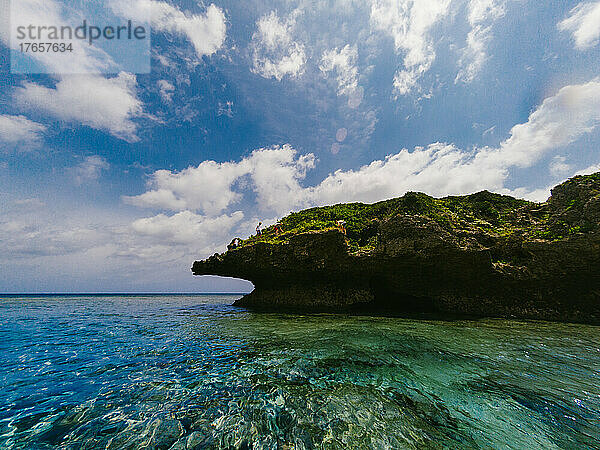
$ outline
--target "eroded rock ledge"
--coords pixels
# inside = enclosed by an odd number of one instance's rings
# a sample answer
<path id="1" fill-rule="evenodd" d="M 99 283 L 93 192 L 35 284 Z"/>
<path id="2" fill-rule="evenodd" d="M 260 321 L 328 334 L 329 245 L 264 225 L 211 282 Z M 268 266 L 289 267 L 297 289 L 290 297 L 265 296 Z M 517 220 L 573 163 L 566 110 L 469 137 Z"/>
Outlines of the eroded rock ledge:
<path id="1" fill-rule="evenodd" d="M 600 323 L 600 173 L 576 177 L 554 188 L 547 203 L 536 204 L 484 191 L 468 196 L 437 199 L 418 193 L 408 193 L 403 197 L 370 205 L 352 204 L 311 209 L 290 215 L 282 221 L 284 233 L 277 235 L 273 229 L 267 229 L 262 236 L 248 239 L 238 248 L 194 263 L 192 270 L 195 275 L 215 275 L 245 279 L 254 283 L 256 290 L 238 301 L 236 305 L 276 310 L 287 309 L 346 311 L 359 308 L 368 311 L 429 312 L 459 315 L 512 317 Z M 336 219 L 347 221 L 347 236 L 334 227 Z"/>

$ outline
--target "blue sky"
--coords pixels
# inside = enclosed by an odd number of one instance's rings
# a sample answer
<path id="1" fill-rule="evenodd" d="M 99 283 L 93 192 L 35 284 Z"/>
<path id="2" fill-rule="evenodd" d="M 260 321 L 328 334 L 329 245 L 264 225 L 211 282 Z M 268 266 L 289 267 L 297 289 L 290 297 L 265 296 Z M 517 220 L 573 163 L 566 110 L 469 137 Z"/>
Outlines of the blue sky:
<path id="1" fill-rule="evenodd" d="M 191 277 L 191 262 L 222 250 L 232 237 L 250 235 L 259 219 L 267 224 L 295 209 L 346 201 L 377 201 L 417 190 L 438 196 L 488 190 L 544 201 L 552 186 L 575 174 L 600 170 L 600 1 L 543 3 L 526 0 L 455 0 L 217 1 L 213 2 L 132 0 L 116 2 L 123 17 L 137 19 L 142 8 L 152 9 L 151 73 L 66 74 L 51 60 L 43 60 L 51 75 L 10 74 L 10 40 L 3 31 L 0 62 L 0 292 L 55 292 L 246 291 L 250 286 L 242 281 Z M 61 4 L 58 0 L 21 0 L 32 11 Z M 93 55 L 78 65 L 96 63 Z"/>

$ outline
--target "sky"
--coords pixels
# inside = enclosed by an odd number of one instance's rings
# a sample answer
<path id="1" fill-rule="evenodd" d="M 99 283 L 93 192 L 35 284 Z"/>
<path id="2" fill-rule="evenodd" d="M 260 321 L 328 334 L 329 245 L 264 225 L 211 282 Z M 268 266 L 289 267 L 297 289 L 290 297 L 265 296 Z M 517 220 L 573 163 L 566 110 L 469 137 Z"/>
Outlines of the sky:
<path id="1" fill-rule="evenodd" d="M 0 292 L 249 292 L 253 287 L 246 281 L 191 276 L 192 261 L 223 251 L 234 236 L 249 237 L 259 220 L 269 225 L 288 213 L 312 206 L 354 201 L 374 202 L 417 190 L 436 196 L 474 193 L 483 189 L 544 202 L 553 186 L 576 174 L 600 172 L 600 1 L 468 0 L 361 0 L 268 1 L 119 0 L 119 15 L 136 18 L 142 8 L 151 9 L 152 40 L 150 73 L 94 73 L 99 57 L 91 50 L 71 68 L 61 67 L 53 57 L 38 60 L 49 74 L 11 73 L 11 41 L 5 30 L 0 33 Z M 59 14 L 58 0 L 18 0 L 27 14 Z M 8 11 L 7 0 L 0 0 L 0 11 Z"/>

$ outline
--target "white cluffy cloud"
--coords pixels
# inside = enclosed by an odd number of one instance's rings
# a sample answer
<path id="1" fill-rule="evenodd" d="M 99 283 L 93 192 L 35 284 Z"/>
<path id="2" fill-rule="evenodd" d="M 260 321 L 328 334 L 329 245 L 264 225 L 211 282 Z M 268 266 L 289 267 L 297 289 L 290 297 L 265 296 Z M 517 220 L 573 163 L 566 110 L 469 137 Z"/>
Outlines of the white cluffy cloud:
<path id="1" fill-rule="evenodd" d="M 137 98 L 137 87 L 136 78 L 133 74 L 122 73 L 112 79 L 94 75 L 68 76 L 57 82 L 55 88 L 50 88 L 34 83 L 25 83 L 23 87 L 17 88 L 14 94 L 14 99 L 19 106 L 37 112 L 43 112 L 68 123 L 80 123 L 96 129 L 106 131 L 116 137 L 131 142 L 140 140 L 136 135 L 137 127 L 133 119 L 143 114 L 142 102 Z"/>
<path id="2" fill-rule="evenodd" d="M 149 184 L 152 189 L 138 196 L 123 198 L 126 202 L 137 206 L 176 211 L 188 210 L 201 211 L 212 215 L 216 215 L 241 198 L 240 194 L 232 191 L 233 182 L 248 172 L 242 164 L 233 162 L 219 163 L 212 161 L 205 161 L 196 167 L 191 167 L 179 172 L 172 172 L 168 170 L 160 170 L 153 173 Z"/>
<path id="3" fill-rule="evenodd" d="M 73 54 L 58 55 L 51 52 L 39 52 L 31 54 L 46 72 L 54 74 L 57 81 L 54 89 L 36 83 L 28 82 L 15 90 L 14 99 L 19 107 L 38 113 L 44 113 L 65 122 L 86 125 L 99 130 L 105 131 L 119 138 L 132 142 L 138 140 L 136 135 L 137 127 L 133 119 L 142 115 L 142 104 L 137 97 L 137 81 L 133 74 L 122 72 L 117 76 L 108 78 L 98 74 L 118 68 L 111 57 L 97 46 L 90 46 L 85 42 L 73 41 L 74 50 Z M 20 0 L 11 10 L 13 26 L 17 24 L 34 24 L 46 26 L 50 23 L 76 25 L 81 23 L 81 10 L 65 8 L 61 1 L 54 0 Z M 9 33 L 4 29 L 0 36 L 9 45 Z M 10 42 L 14 49 L 18 42 L 14 39 Z M 87 73 L 91 75 L 74 75 Z"/>
<path id="4" fill-rule="evenodd" d="M 194 280 L 188 270 L 194 258 L 205 258 L 219 248 L 224 250 L 234 230 L 244 218 L 243 213 L 238 212 L 211 218 L 185 211 L 169 216 L 162 214 L 152 217 L 134 220 L 117 216 L 107 216 L 98 210 L 90 210 L 82 217 L 71 217 L 56 213 L 55 209 L 29 201 L 20 201 L 21 206 L 0 217 L 0 266 L 11 267 L 25 271 L 30 282 L 38 283 L 40 291 L 44 288 L 46 275 L 38 270 L 40 266 L 54 265 L 60 268 L 60 279 L 68 283 L 76 283 L 80 280 L 92 281 L 88 274 L 94 272 L 93 279 L 99 279 L 97 289 L 119 285 L 141 290 L 146 289 L 157 281 L 156 272 L 148 273 L 147 266 L 151 264 L 165 277 L 178 286 L 186 285 L 188 289 L 193 288 L 201 280 Z M 251 286 L 243 282 L 240 289 L 251 290 Z M 76 286 L 70 285 L 63 290 L 78 290 Z M 5 279 L 0 279 L 0 283 L 6 283 Z"/>
<path id="5" fill-rule="evenodd" d="M 496 0 L 470 0 L 468 20 L 471 29 L 467 36 L 467 45 L 462 51 L 462 55 L 459 62 L 460 69 L 454 82 L 462 81 L 468 83 L 472 81 L 481 69 L 487 58 L 486 48 L 491 36 L 491 23 L 504 15 L 504 2 Z"/>
<path id="6" fill-rule="evenodd" d="M 281 212 L 287 212 L 291 206 L 304 206 L 303 200 L 296 197 L 297 192 L 301 189 L 299 181 L 305 177 L 307 170 L 315 166 L 315 158 L 313 154 L 297 157 L 296 152 L 290 145 L 279 147 L 265 148 L 256 150 L 238 162 L 230 162 L 218 163 L 214 161 L 205 161 L 196 167 L 191 167 L 179 172 L 173 172 L 166 170 L 159 170 L 152 175 L 150 185 L 152 189 L 140 195 L 123 198 L 127 202 L 138 206 L 175 211 L 191 210 L 201 211 L 210 216 L 215 216 L 242 199 L 242 194 L 235 189 L 236 183 L 243 183 L 244 178 L 248 178 L 256 194 L 258 203 L 266 208 Z"/>
<path id="7" fill-rule="evenodd" d="M 580 50 L 584 50 L 592 47 L 598 44 L 600 37 L 600 1 L 593 2 L 583 2 L 571 10 L 568 17 L 558 24 L 558 30 L 570 32 L 575 42 L 575 47 Z"/>
<path id="8" fill-rule="evenodd" d="M 18 50 L 18 44 L 23 41 L 13 38 L 17 35 L 15 27 L 25 25 L 42 26 L 63 24 L 75 27 L 81 24 L 81 9 L 74 8 L 68 9 L 60 0 L 21 0 L 12 3 L 12 7 L 5 5 L 4 11 L 9 14 L 12 27 L 3 28 L 0 32 L 0 36 L 5 44 L 14 50 Z M 88 45 L 86 41 L 78 40 L 72 40 L 71 44 L 74 51 L 65 53 L 45 52 L 28 53 L 30 57 L 35 59 L 43 68 L 44 73 L 65 74 L 73 74 L 115 72 L 119 70 L 118 66 L 110 55 L 96 45 Z"/>
<path id="9" fill-rule="evenodd" d="M 374 201 L 401 195 L 409 190 L 419 190 L 435 195 L 464 194 L 486 189 L 502 192 L 510 192 L 504 185 L 511 167 L 530 167 L 551 151 L 572 143 L 582 136 L 593 131 L 600 125 L 600 80 L 596 79 L 584 84 L 567 86 L 559 90 L 557 94 L 544 100 L 541 106 L 530 115 L 527 122 L 513 127 L 508 138 L 496 148 L 484 148 L 466 152 L 450 144 L 435 143 L 425 148 L 415 148 L 412 152 L 405 149 L 382 160 L 373 162 L 356 170 L 338 171 L 328 177 L 317 186 L 309 190 L 312 203 L 320 204 L 344 201 Z M 543 200 L 549 191 L 531 191 L 521 188 L 517 193 L 535 200 Z"/>
<path id="10" fill-rule="evenodd" d="M 429 70 L 435 59 L 436 55 L 430 36 L 430 31 L 448 12 L 450 0 L 373 0 L 370 19 L 372 28 L 389 34 L 394 40 L 396 51 L 404 53 L 403 68 L 397 71 L 394 77 L 394 85 L 395 93 L 399 95 L 409 94 L 416 86 L 420 77 Z"/>
<path id="11" fill-rule="evenodd" d="M 244 218 L 244 214 L 239 210 L 230 215 L 223 215 L 216 217 L 205 217 L 186 210 L 170 216 L 162 214 L 152 217 L 140 219 L 133 222 L 131 226 L 135 233 L 141 236 L 145 236 L 158 239 L 162 242 L 174 244 L 188 244 L 195 241 L 200 242 L 213 242 L 227 239 L 227 233 Z M 218 236 L 217 240 L 214 236 Z"/>
<path id="12" fill-rule="evenodd" d="M 404 149 L 355 170 L 337 170 L 315 186 L 303 187 L 299 182 L 305 178 L 306 171 L 316 166 L 313 154 L 298 156 L 290 145 L 257 150 L 238 162 L 219 163 L 208 161 L 180 172 L 159 171 L 154 174 L 149 192 L 125 200 L 138 205 L 177 211 L 198 210 L 214 217 L 241 199 L 241 190 L 254 191 L 259 210 L 276 212 L 279 216 L 297 208 L 341 202 L 358 201 L 372 202 L 401 195 L 410 190 L 419 190 L 435 196 L 472 193 L 484 189 L 515 194 L 542 201 L 548 190 L 507 189 L 505 185 L 509 169 L 515 167 L 530 167 L 551 151 L 567 145 L 597 128 L 600 123 L 600 80 L 593 80 L 585 84 L 566 86 L 555 95 L 546 99 L 529 117 L 527 122 L 513 127 L 508 138 L 495 148 L 485 147 L 467 151 L 446 143 L 437 143 L 411 150 Z M 566 168 L 556 165 L 556 169 L 565 172 Z"/>
<path id="13" fill-rule="evenodd" d="M 46 130 L 45 126 L 30 120 L 21 115 L 16 116 L 3 114 L 5 115 L 0 115 L 0 143 L 4 143 L 12 148 L 17 147 L 21 150 L 26 150 L 37 147 L 41 144 L 42 136 Z"/>
<path id="14" fill-rule="evenodd" d="M 157 82 L 159 90 L 159 93 L 163 101 L 167 103 L 171 103 L 173 95 L 175 91 L 175 86 L 167 80 L 160 80 Z"/>
<path id="15" fill-rule="evenodd" d="M 79 165 L 72 168 L 73 177 L 75 184 L 80 185 L 95 181 L 100 177 L 102 171 L 110 169 L 110 164 L 103 157 L 96 155 L 86 157 Z"/>
<path id="16" fill-rule="evenodd" d="M 299 10 L 295 10 L 284 21 L 273 11 L 257 20 L 257 31 L 253 34 L 251 46 L 252 56 L 252 71 L 265 78 L 274 78 L 281 82 L 284 76 L 297 77 L 302 73 L 306 58 L 304 45 L 294 40 L 292 34 Z"/>
<path id="17" fill-rule="evenodd" d="M 587 83 L 567 86 L 560 89 L 557 94 L 544 100 L 539 108 L 529 116 L 529 120 L 524 124 L 517 125 L 512 128 L 510 138 L 504 141 L 496 152 L 489 152 L 496 158 L 502 159 L 506 165 L 525 167 L 530 166 L 549 150 L 565 146 L 573 142 L 581 136 L 591 132 L 600 124 L 600 77 Z"/>
<path id="18" fill-rule="evenodd" d="M 75 42 L 78 47 L 78 57 L 66 59 L 57 57 L 49 53 L 35 53 L 36 57 L 49 73 L 60 74 L 55 87 L 51 88 L 30 82 L 15 91 L 14 97 L 18 105 L 32 111 L 45 113 L 67 123 L 81 124 L 107 132 L 116 137 L 129 142 L 138 142 L 136 119 L 144 115 L 143 106 L 137 95 L 137 81 L 135 75 L 122 72 L 117 77 L 66 75 L 77 73 L 101 73 L 113 68 L 111 58 L 96 47 Z M 152 12 L 154 30 L 185 36 L 192 43 L 198 56 L 211 55 L 222 47 L 226 37 L 226 19 L 222 10 L 214 5 L 210 5 L 204 14 L 188 14 L 165 2 L 150 0 L 137 0 L 125 2 L 113 0 L 109 5 L 114 12 L 131 19 L 146 21 L 148 10 Z M 51 23 L 70 23 L 79 18 L 64 8 L 56 0 L 20 0 L 18 7 L 13 8 L 13 18 L 16 23 L 46 24 Z M 159 84 L 159 93 L 167 103 L 171 100 L 175 88 L 163 79 Z M 5 31 L 0 34 L 4 42 L 8 44 L 8 35 Z"/>
<path id="19" fill-rule="evenodd" d="M 177 35 L 185 36 L 193 45 L 198 57 L 215 54 L 223 45 L 226 37 L 226 18 L 222 9 L 212 4 L 206 9 L 205 14 L 192 14 L 182 11 L 178 8 L 166 2 L 151 0 L 137 0 L 124 2 L 120 0 L 112 0 L 110 4 L 112 10 L 126 18 L 139 18 L 144 19 L 147 15 L 147 11 L 151 11 L 153 29 Z"/>
<path id="20" fill-rule="evenodd" d="M 572 166 L 565 161 L 567 161 L 566 157 L 560 155 L 556 155 L 551 161 L 549 165 L 549 169 L 551 176 L 558 177 L 566 175 L 571 172 Z"/>
<path id="21" fill-rule="evenodd" d="M 598 172 L 600 172 L 600 163 L 589 166 L 575 173 L 574 175 L 587 175 L 592 174 Z"/>
<path id="22" fill-rule="evenodd" d="M 22 218 L 20 213 L 18 218 L 3 218 L 0 222 L 0 264 L 4 261 L 19 258 L 29 258 L 70 254 L 76 252 L 84 250 L 95 245 L 100 245 L 101 239 L 100 233 L 92 228 L 83 226 L 60 226 L 50 222 L 46 223 L 28 216 Z"/>
<path id="23" fill-rule="evenodd" d="M 336 48 L 324 52 L 321 59 L 320 70 L 325 74 L 332 72 L 336 72 L 336 79 L 338 86 L 338 95 L 346 95 L 351 96 L 358 91 L 358 70 L 356 66 L 358 54 L 356 46 L 347 45 L 340 49 Z"/>

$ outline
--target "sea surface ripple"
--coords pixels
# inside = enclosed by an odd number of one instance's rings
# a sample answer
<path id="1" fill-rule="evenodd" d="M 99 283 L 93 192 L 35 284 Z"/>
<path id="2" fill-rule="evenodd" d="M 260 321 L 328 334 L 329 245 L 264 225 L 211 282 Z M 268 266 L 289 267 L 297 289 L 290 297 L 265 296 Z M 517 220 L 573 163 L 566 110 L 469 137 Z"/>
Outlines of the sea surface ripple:
<path id="1" fill-rule="evenodd" d="M 528 448 L 600 448 L 600 327 L 582 325 L 503 320 L 428 320 L 324 314 L 305 315 L 256 313 L 230 306 L 237 296 L 156 295 L 152 296 L 0 296 L 0 448 L 63 448 L 67 449 L 128 448 L 184 449 L 189 448 Z"/>

